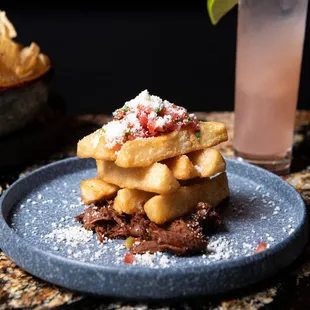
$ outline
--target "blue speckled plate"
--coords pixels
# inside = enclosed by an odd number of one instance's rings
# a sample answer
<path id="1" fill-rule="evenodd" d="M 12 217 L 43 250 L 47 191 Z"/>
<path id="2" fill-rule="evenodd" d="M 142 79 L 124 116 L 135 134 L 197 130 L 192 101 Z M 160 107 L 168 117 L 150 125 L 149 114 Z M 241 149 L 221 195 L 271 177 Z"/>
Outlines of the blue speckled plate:
<path id="1" fill-rule="evenodd" d="M 228 206 L 223 209 L 224 230 L 211 236 L 208 248 L 208 254 L 185 258 L 172 257 L 167 254 L 147 255 L 136 255 L 134 265 L 125 264 L 123 260 L 126 250 L 123 245 L 123 241 L 115 240 L 99 244 L 94 234 L 81 228 L 80 224 L 74 221 L 74 217 L 82 212 L 85 208 L 80 200 L 79 181 L 96 175 L 95 160 L 71 158 L 48 165 L 33 172 L 14 183 L 3 195 L 1 201 L 0 228 L 1 236 L 0 247 L 15 263 L 30 273 L 44 280 L 79 292 L 123 298 L 168 298 L 221 293 L 244 287 L 269 277 L 291 264 L 301 253 L 307 241 L 307 232 L 306 207 L 301 197 L 294 188 L 280 178 L 260 168 L 233 160 L 227 158 L 227 169 L 231 194 Z M 259 242 L 266 242 L 269 246 L 264 252 L 253 254 Z"/>

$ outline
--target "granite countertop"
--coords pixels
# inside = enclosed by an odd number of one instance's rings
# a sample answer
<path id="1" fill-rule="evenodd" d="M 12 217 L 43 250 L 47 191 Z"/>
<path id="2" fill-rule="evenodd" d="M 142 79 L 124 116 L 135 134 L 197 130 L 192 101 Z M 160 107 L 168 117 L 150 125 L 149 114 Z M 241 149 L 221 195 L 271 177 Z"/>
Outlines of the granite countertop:
<path id="1" fill-rule="evenodd" d="M 144 302 L 124 301 L 109 299 L 100 299 L 82 295 L 57 287 L 33 277 L 19 268 L 4 254 L 0 250 L 0 309 L 86 309 L 99 310 L 110 309 L 120 309 L 124 310 L 137 309 L 143 310 L 150 309 L 216 309 L 220 310 L 237 309 L 310 309 L 310 246 L 308 246 L 302 256 L 290 267 L 271 279 L 242 291 L 235 292 L 231 294 L 209 298 L 199 298 L 179 301 L 154 302 L 150 303 Z M 66 142 L 62 144 L 59 152 L 52 155 L 49 159 L 38 162 L 28 167 L 20 167 L 6 171 L 0 178 L 0 193 L 18 178 L 41 166 L 51 162 L 71 156 L 75 156 L 76 146 L 78 139 L 96 129 L 109 119 L 106 115 L 85 115 L 67 119 L 67 137 Z M 308 207 L 310 207 L 310 111 L 297 111 L 296 120 L 294 151 L 294 158 L 292 166 L 292 172 L 282 178 L 294 186 L 301 194 L 305 200 Z M 229 134 L 229 141 L 221 145 L 220 149 L 225 156 L 233 157 L 232 147 L 233 133 L 233 112 L 224 112 L 202 113 L 196 113 L 203 120 L 216 120 L 226 123 Z"/>

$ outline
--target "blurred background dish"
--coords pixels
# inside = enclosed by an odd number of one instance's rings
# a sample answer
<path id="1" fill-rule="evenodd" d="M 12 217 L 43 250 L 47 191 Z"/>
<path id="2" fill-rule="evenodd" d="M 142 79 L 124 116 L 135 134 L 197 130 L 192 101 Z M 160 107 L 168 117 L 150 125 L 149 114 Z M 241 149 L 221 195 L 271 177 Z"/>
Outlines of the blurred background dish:
<path id="1" fill-rule="evenodd" d="M 22 128 L 35 118 L 48 99 L 48 83 L 49 79 L 46 78 L 47 73 L 51 70 L 51 63 L 49 57 L 41 52 L 39 45 L 32 41 L 29 46 L 25 46 L 16 40 L 17 32 L 14 26 L 9 19 L 5 11 L 0 11 L 0 137 Z"/>
<path id="2" fill-rule="evenodd" d="M 59 96 L 52 91 L 52 78 L 54 74 L 49 56 L 42 53 L 39 45 L 32 40 L 34 36 L 31 39 L 30 44 L 22 44 L 16 39 L 17 33 L 14 26 L 9 19 L 5 11 L 0 11 L 0 147 L 1 151 L 0 156 L 0 168 L 4 169 L 14 166 L 30 163 L 35 159 L 39 160 L 44 158 L 57 149 L 62 140 L 65 123 L 65 105 Z M 22 25 L 27 27 L 27 21 Z"/>
<path id="3" fill-rule="evenodd" d="M 14 87 L 0 88 L 0 137 L 1 137 L 23 128 L 37 117 L 46 108 L 49 92 L 49 83 L 53 72 L 48 72 L 50 73 L 33 81 Z"/>

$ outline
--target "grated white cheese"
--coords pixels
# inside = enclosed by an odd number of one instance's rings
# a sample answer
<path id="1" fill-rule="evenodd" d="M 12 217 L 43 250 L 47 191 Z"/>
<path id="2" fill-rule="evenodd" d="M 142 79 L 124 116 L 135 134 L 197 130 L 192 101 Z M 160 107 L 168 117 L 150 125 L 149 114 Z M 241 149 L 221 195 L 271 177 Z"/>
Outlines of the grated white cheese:
<path id="1" fill-rule="evenodd" d="M 78 226 L 70 226 L 72 227 L 61 228 L 53 230 L 52 232 L 44 236 L 48 239 L 53 239 L 57 241 L 58 242 L 64 242 L 66 245 L 77 246 L 80 244 L 84 244 L 92 240 L 93 236 L 93 232 L 85 229 L 85 228 Z M 56 223 L 52 223 L 52 227 L 57 227 Z"/>
<path id="2" fill-rule="evenodd" d="M 133 265 L 137 265 L 150 267 L 155 268 L 166 268 L 173 264 L 175 260 L 171 257 L 166 254 L 160 253 L 162 252 L 157 252 L 153 254 L 146 252 L 148 253 L 140 254 L 135 254 L 134 256 L 134 260 Z"/>
<path id="3" fill-rule="evenodd" d="M 207 248 L 211 253 L 208 255 L 209 259 L 217 261 L 220 260 L 224 259 L 228 259 L 232 256 L 234 252 L 229 240 L 227 238 L 223 237 L 219 237 L 219 238 L 209 243 L 208 247 Z"/>
<path id="4" fill-rule="evenodd" d="M 148 91 L 149 90 L 145 90 L 141 92 L 140 93 L 140 94 L 133 99 L 130 100 L 125 103 L 126 106 L 131 109 L 136 109 L 140 104 L 140 106 L 149 107 L 154 111 L 161 105 L 167 102 L 168 103 L 170 102 L 166 101 L 165 102 L 159 97 L 154 95 L 150 95 Z"/>
<path id="5" fill-rule="evenodd" d="M 156 119 L 157 115 L 157 113 L 153 111 L 148 115 L 148 120 L 151 120 Z"/>
<path id="6" fill-rule="evenodd" d="M 157 127 L 161 127 L 165 126 L 167 122 L 163 117 L 159 117 L 155 122 L 155 126 Z"/>
<path id="7" fill-rule="evenodd" d="M 109 122 L 103 127 L 105 131 L 104 135 L 106 140 L 107 145 L 105 146 L 109 148 L 109 144 L 111 144 L 112 147 L 116 142 L 121 141 L 122 141 L 125 134 L 126 130 L 128 127 L 128 122 L 127 122 L 123 120 L 118 120 L 120 121 L 113 121 Z"/>

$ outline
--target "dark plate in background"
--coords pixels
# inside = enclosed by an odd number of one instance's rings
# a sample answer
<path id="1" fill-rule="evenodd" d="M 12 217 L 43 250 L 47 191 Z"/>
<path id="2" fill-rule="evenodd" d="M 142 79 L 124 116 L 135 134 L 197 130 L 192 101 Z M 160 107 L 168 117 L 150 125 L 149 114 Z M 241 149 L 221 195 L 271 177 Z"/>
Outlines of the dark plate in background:
<path id="1" fill-rule="evenodd" d="M 123 247 L 123 241 L 116 240 L 99 245 L 94 234 L 81 229 L 80 224 L 74 221 L 74 217 L 82 212 L 85 208 L 80 201 L 79 184 L 81 180 L 94 176 L 96 172 L 94 160 L 71 158 L 43 167 L 16 182 L 6 191 L 1 200 L 0 230 L 1 234 L 0 245 L 2 250 L 18 265 L 30 273 L 44 280 L 76 291 L 104 296 L 157 299 L 223 293 L 255 283 L 273 275 L 293 262 L 301 253 L 307 241 L 306 207 L 301 197 L 295 189 L 278 177 L 262 169 L 230 159 L 226 159 L 231 196 L 227 206 L 223 210 L 224 229 L 211 237 L 209 245 L 210 254 L 184 258 L 172 257 L 167 254 L 135 256 L 136 265 L 124 264 L 123 259 L 126 251 Z M 254 251 L 259 242 L 267 242 L 270 246 L 267 250 L 254 255 Z"/>
<path id="2" fill-rule="evenodd" d="M 3 173 L 7 171 L 20 166 L 31 165 L 39 160 L 43 160 L 59 150 L 60 146 L 63 145 L 70 129 L 66 108 L 66 104 L 61 96 L 52 90 L 54 70 L 52 69 L 42 76 L 32 81 L 23 83 L 10 87 L 0 88 L 0 168 Z"/>

